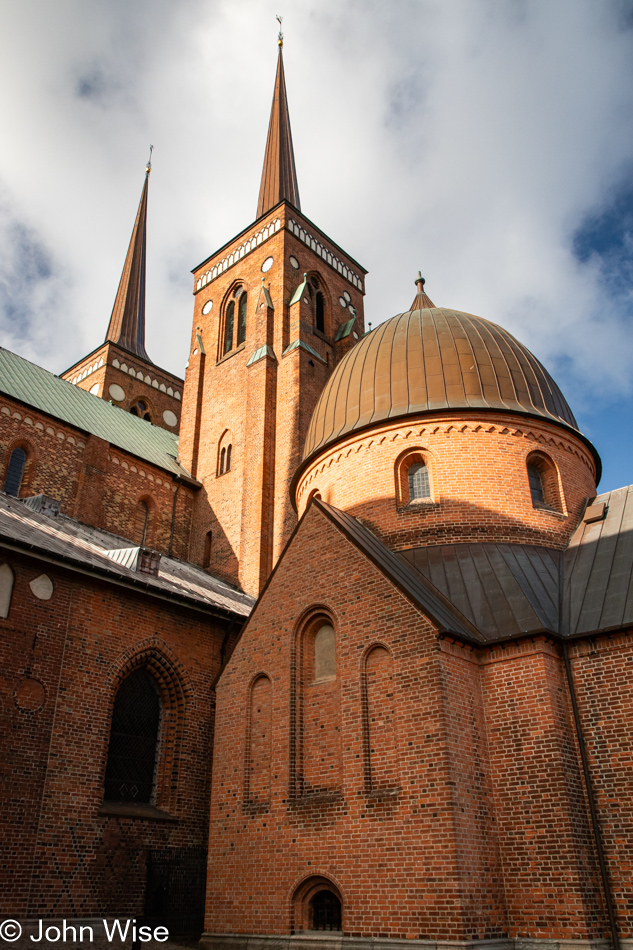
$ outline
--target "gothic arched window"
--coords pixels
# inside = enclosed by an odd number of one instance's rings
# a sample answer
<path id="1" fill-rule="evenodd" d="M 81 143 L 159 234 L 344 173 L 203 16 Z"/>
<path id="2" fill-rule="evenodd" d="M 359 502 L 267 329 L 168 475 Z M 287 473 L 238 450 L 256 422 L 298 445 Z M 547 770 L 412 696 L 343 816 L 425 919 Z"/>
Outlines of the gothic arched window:
<path id="1" fill-rule="evenodd" d="M 151 422 L 151 417 L 147 403 L 139 398 L 134 405 L 130 409 L 130 413 L 144 419 L 146 421 Z"/>
<path id="2" fill-rule="evenodd" d="M 317 330 L 323 333 L 325 332 L 325 301 L 323 293 L 319 290 L 316 294 L 315 309 L 315 324 Z"/>
<path id="3" fill-rule="evenodd" d="M 323 889 L 317 892 L 312 898 L 310 902 L 310 918 L 311 930 L 320 931 L 341 931 L 341 903 L 339 898 L 330 890 Z"/>
<path id="4" fill-rule="evenodd" d="M 24 472 L 27 456 L 26 452 L 22 447 L 17 447 L 11 454 L 5 478 L 4 487 L 4 492 L 18 498 Z"/>
<path id="5" fill-rule="evenodd" d="M 239 346 L 245 342 L 246 330 L 247 308 L 247 293 L 243 292 L 239 299 L 238 312 L 239 310 L 237 334 L 237 346 Z"/>
<path id="6" fill-rule="evenodd" d="M 235 318 L 235 304 L 232 299 L 228 304 L 226 310 L 223 354 L 226 354 L 232 350 L 233 346 L 234 316 Z"/>
<path id="7" fill-rule="evenodd" d="M 540 470 L 534 464 L 528 464 L 527 467 L 528 477 L 531 495 L 533 504 L 544 504 L 545 500 Z"/>
<path id="8" fill-rule="evenodd" d="M 105 801 L 150 803 L 153 795 L 161 711 L 161 703 L 157 686 L 153 678 L 145 668 L 140 668 L 131 673 L 120 685 L 114 704 L 105 778 Z"/>

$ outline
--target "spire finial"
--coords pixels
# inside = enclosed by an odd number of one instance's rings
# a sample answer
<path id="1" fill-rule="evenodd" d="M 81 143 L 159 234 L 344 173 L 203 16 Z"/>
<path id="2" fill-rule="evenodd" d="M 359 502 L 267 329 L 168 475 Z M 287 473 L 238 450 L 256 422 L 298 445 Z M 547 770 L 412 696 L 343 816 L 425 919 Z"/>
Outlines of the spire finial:
<path id="1" fill-rule="evenodd" d="M 285 199 L 295 208 L 300 211 L 299 192 L 293 150 L 285 83 L 283 59 L 283 33 L 279 30 L 279 50 L 275 82 L 258 204 L 257 219 Z M 277 17 L 280 27 L 282 18 Z"/>
<path id="2" fill-rule="evenodd" d="M 146 166 L 146 174 L 149 175 L 151 171 L 152 166 L 151 162 L 152 156 L 152 154 L 154 147 L 151 143 L 150 146 L 150 151 L 148 160 Z"/>
<path id="3" fill-rule="evenodd" d="M 410 308 L 411 311 L 416 310 L 430 309 L 434 308 L 434 304 L 426 294 L 424 291 L 425 281 L 419 270 L 415 282 L 417 289 L 417 293 Z"/>
<path id="4" fill-rule="evenodd" d="M 281 49 L 283 46 L 283 38 L 282 25 L 283 17 L 277 15 L 276 18 L 279 24 L 278 45 Z"/>

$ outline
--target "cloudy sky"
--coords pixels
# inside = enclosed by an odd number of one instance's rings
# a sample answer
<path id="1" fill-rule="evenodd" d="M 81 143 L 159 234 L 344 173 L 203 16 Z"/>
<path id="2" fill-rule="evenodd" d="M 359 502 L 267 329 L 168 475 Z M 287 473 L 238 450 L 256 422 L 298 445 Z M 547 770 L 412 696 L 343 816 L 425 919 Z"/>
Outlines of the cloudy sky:
<path id="1" fill-rule="evenodd" d="M 155 363 L 183 373 L 193 308 L 191 268 L 254 220 L 276 62 L 276 13 L 284 15 L 286 76 L 303 212 L 368 269 L 366 316 L 374 325 L 410 306 L 416 271 L 421 268 L 434 303 L 483 315 L 514 332 L 551 370 L 604 461 L 603 491 L 633 482 L 633 2 L 629 0 L 258 0 L 0 0 L 0 343 L 58 373 L 100 343 L 105 333 L 141 189 L 149 144 L 155 145 L 149 209 L 147 348 Z"/>

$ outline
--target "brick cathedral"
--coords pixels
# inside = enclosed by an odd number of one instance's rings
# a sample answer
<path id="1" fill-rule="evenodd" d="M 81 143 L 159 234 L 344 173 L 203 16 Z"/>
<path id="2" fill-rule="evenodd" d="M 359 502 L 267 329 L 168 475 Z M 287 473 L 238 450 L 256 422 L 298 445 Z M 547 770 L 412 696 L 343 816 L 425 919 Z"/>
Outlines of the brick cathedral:
<path id="1" fill-rule="evenodd" d="M 2 845 L 0 915 L 22 920 L 135 916 L 168 922 L 173 933 L 200 931 L 207 950 L 273 950 L 301 946 L 365 950 L 481 946 L 492 948 L 633 948 L 633 487 L 597 495 L 601 464 L 557 385 L 535 356 L 503 328 L 478 316 L 434 305 L 419 276 L 411 307 L 366 333 L 363 315 L 366 270 L 301 212 L 280 45 L 256 220 L 193 270 L 194 314 L 185 380 L 155 365 L 145 349 L 145 283 L 149 165 L 105 341 L 59 377 L 0 348 L 0 652 Z"/>

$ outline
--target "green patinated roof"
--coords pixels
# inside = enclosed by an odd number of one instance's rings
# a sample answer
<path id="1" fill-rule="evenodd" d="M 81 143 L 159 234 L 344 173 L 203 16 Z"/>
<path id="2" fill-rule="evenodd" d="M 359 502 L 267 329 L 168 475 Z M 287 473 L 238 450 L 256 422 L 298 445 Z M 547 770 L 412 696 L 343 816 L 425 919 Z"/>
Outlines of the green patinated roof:
<path id="1" fill-rule="evenodd" d="M 178 449 L 178 438 L 176 434 L 153 425 L 117 407 L 5 349 L 0 346 L 0 392 L 107 442 L 171 473 L 192 478 L 176 460 Z"/>
<path id="2" fill-rule="evenodd" d="M 335 338 L 335 342 L 345 338 L 349 335 L 351 331 L 356 318 L 353 317 L 341 326 L 338 331 Z"/>

